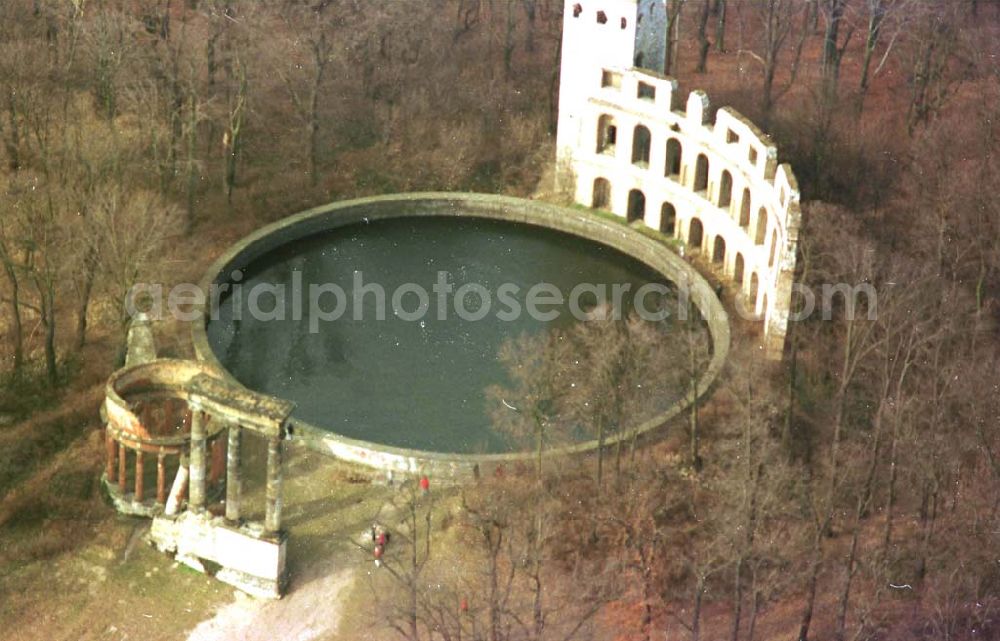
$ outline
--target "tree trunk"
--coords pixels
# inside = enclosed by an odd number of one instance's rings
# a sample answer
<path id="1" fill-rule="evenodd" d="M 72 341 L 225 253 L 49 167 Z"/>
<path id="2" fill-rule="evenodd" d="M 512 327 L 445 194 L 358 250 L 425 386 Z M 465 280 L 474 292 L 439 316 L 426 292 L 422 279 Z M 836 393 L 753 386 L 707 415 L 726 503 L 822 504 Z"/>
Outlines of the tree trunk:
<path id="1" fill-rule="evenodd" d="M 822 551 L 821 542 L 824 530 L 817 524 L 814 539 L 812 558 L 810 564 L 810 573 L 807 585 L 806 602 L 800 624 L 800 629 L 797 637 L 798 641 L 808 641 L 817 593 L 818 576 L 822 560 Z"/>
<path id="2" fill-rule="evenodd" d="M 24 356 L 23 343 L 23 327 L 20 308 L 20 285 L 16 272 L 4 247 L 0 244 L 0 252 L 4 252 L 0 259 L 3 263 L 4 269 L 10 288 L 10 302 L 13 345 L 13 367 L 12 374 L 15 379 L 19 378 L 23 371 Z"/>
<path id="3" fill-rule="evenodd" d="M 677 48 L 679 36 L 679 29 L 680 25 L 679 16 L 684 3 L 683 0 L 668 0 L 667 11 L 667 19 L 665 31 L 664 66 L 663 73 L 666 75 L 671 75 L 677 62 Z"/>
<path id="4" fill-rule="evenodd" d="M 881 34 L 882 21 L 884 16 L 880 0 L 872 0 L 869 5 L 870 12 L 868 23 L 868 30 L 860 76 L 858 104 L 858 113 L 863 110 L 863 102 L 869 87 L 871 62 Z"/>
<path id="5" fill-rule="evenodd" d="M 736 564 L 734 581 L 733 604 L 733 617 L 730 637 L 731 641 L 738 641 L 739 635 L 742 612 L 743 589 L 742 582 L 742 571 L 745 560 L 741 557 Z"/>
<path id="6" fill-rule="evenodd" d="M 920 556 L 918 563 L 917 574 L 918 581 L 923 581 L 926 575 L 927 564 L 937 511 L 938 495 L 938 484 L 936 479 L 929 484 L 925 486 L 923 501 L 920 514 L 922 537 Z"/>
<path id="7" fill-rule="evenodd" d="M 746 641 L 754 641 L 756 623 L 761 604 L 761 592 L 754 587 L 753 593 L 751 614 L 748 626 Z"/>
<path id="8" fill-rule="evenodd" d="M 58 381 L 58 375 L 57 354 L 55 341 L 56 337 L 56 327 L 54 293 L 50 284 L 44 292 L 40 292 L 44 301 L 42 305 L 42 316 L 45 333 L 44 340 L 45 357 L 47 378 L 50 385 L 55 386 Z"/>
<path id="9" fill-rule="evenodd" d="M 315 187 L 318 183 L 319 133 L 320 129 L 319 110 L 319 95 L 328 61 L 328 54 L 325 34 L 320 34 L 319 39 L 313 46 L 315 72 L 311 89 L 308 118 L 309 150 L 309 169 L 311 184 Z"/>
<path id="10" fill-rule="evenodd" d="M 604 423 L 603 419 L 598 419 L 597 448 L 597 475 L 596 477 L 598 496 L 600 496 L 603 485 L 604 444 L 605 434 Z"/>
<path id="11" fill-rule="evenodd" d="M 697 580 L 692 611 L 691 636 L 691 641 L 699 641 L 700 637 L 700 624 L 701 612 L 705 587 L 705 577 L 699 576 Z"/>
<path id="12" fill-rule="evenodd" d="M 15 89 L 12 85 L 8 90 L 8 116 L 9 132 L 5 139 L 5 145 L 8 156 L 8 168 L 12 171 L 18 170 L 21 166 L 21 159 L 20 152 L 21 142 L 20 125 L 18 120 L 17 107 L 17 98 Z"/>
<path id="13" fill-rule="evenodd" d="M 860 530 L 860 524 L 855 524 L 854 530 L 852 534 L 851 544 L 849 553 L 845 563 L 845 570 L 846 574 L 843 588 L 840 597 L 838 610 L 835 627 L 834 637 L 835 641 L 843 641 L 845 636 L 847 611 L 849 607 L 850 595 L 854 576 L 856 572 L 856 560 L 858 541 Z"/>
<path id="14" fill-rule="evenodd" d="M 692 342 L 689 346 L 689 387 L 691 398 L 691 403 L 689 412 L 690 446 L 690 464 L 695 471 L 700 470 L 701 464 L 699 449 L 699 443 L 700 437 L 699 433 L 698 406 L 698 394 L 697 361 L 695 351 L 695 347 Z"/>
<path id="15" fill-rule="evenodd" d="M 725 53 L 725 34 L 727 11 L 727 0 L 716 0 L 713 9 L 716 16 L 715 43 L 717 52 Z"/>
<path id="16" fill-rule="evenodd" d="M 697 30 L 698 52 L 698 59 L 696 69 L 696 73 L 705 73 L 707 70 L 707 60 L 708 54 L 711 44 L 707 36 L 707 27 L 711 9 L 712 0 L 702 0 L 701 11 L 699 15 Z"/>
<path id="17" fill-rule="evenodd" d="M 517 6 L 513 1 L 509 0 L 507 4 L 505 39 L 503 51 L 503 57 L 505 76 L 505 80 L 509 80 L 513 73 L 513 58 L 515 47 L 516 22 L 514 13 Z"/>
<path id="18" fill-rule="evenodd" d="M 653 589 L 650 563 L 644 563 L 643 568 L 643 612 L 641 624 L 644 638 L 644 641 L 651 641 L 653 613 L 652 608 Z"/>
<path id="19" fill-rule="evenodd" d="M 96 264 L 97 258 L 94 251 L 90 251 L 84 263 L 84 268 L 85 272 L 78 303 L 77 314 L 77 324 L 76 345 L 77 349 L 82 349 L 86 342 L 86 338 L 89 306 L 96 274 Z"/>
<path id="20" fill-rule="evenodd" d="M 883 556 L 888 559 L 889 548 L 891 544 L 896 496 L 897 468 L 897 454 L 898 432 L 896 423 L 899 421 L 894 416 L 894 422 L 890 446 L 889 469 L 889 474 L 886 503 L 885 524 L 883 538 Z"/>
<path id="21" fill-rule="evenodd" d="M 797 345 L 794 339 L 793 333 L 795 324 L 791 323 L 788 331 L 790 346 L 789 368 L 787 392 L 787 405 L 782 430 L 782 445 L 785 449 L 789 460 L 791 460 L 793 451 L 792 444 L 792 427 L 794 420 L 796 397 L 797 355 Z"/>
<path id="22" fill-rule="evenodd" d="M 195 194 L 197 182 L 196 163 L 197 151 L 196 147 L 197 141 L 197 127 L 198 123 L 197 102 L 192 88 L 188 96 L 187 159 L 187 206 L 186 229 L 189 234 L 193 231 L 195 222 Z"/>
<path id="23" fill-rule="evenodd" d="M 243 122 L 248 88 L 245 68 L 240 64 L 239 73 L 239 84 L 236 96 L 232 99 L 236 101 L 230 109 L 229 138 L 229 145 L 227 152 L 225 174 L 225 191 L 227 199 L 227 203 L 231 204 L 233 191 L 235 186 L 239 158 L 243 143 Z"/>

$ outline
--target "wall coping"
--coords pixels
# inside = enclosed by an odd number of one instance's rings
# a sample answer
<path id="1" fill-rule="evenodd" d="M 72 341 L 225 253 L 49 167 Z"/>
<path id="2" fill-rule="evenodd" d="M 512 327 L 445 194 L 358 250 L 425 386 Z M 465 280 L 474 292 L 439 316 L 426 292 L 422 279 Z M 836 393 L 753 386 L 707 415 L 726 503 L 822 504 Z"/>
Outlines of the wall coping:
<path id="1" fill-rule="evenodd" d="M 557 230 L 605 245 L 628 254 L 674 283 L 686 283 L 691 290 L 691 299 L 707 322 L 712 344 L 712 358 L 699 380 L 695 394 L 700 399 L 712 389 L 726 361 L 731 340 L 729 317 L 706 279 L 665 245 L 619 222 L 608 220 L 587 210 L 498 195 L 448 192 L 430 192 L 377 196 L 326 204 L 295 214 L 257 230 L 232 246 L 212 264 L 199 284 L 206 293 L 224 275 L 289 242 L 315 233 L 366 220 L 418 216 L 462 216 L 514 222 Z M 414 473 L 420 472 L 455 478 L 494 473 L 497 469 L 530 465 L 536 454 L 532 451 L 485 454 L 446 453 L 396 447 L 343 436 L 293 417 L 290 421 L 290 438 L 318 452 L 387 472 Z M 663 435 L 661 428 L 688 408 L 694 400 L 691 393 L 662 412 L 632 429 L 605 439 L 604 448 L 636 438 L 645 440 Z M 201 305 L 201 319 L 192 325 L 192 339 L 197 357 L 221 373 L 230 383 L 241 385 L 222 365 L 208 343 L 206 305 Z M 599 448 L 596 439 L 545 450 L 548 459 L 589 453 Z"/>

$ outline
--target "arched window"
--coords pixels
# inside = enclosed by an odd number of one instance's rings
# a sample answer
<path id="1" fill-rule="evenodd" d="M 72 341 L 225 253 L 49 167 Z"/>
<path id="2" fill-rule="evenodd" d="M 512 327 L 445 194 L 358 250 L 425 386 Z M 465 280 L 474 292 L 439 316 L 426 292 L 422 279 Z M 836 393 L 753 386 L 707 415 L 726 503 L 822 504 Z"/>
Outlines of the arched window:
<path id="1" fill-rule="evenodd" d="M 765 241 L 767 228 L 767 213 L 765 208 L 761 207 L 758 212 L 756 224 L 755 240 L 755 244 L 759 245 L 763 245 Z"/>
<path id="2" fill-rule="evenodd" d="M 582 6 L 580 3 L 576 3 L 573 7 L 573 16 L 574 18 L 578 18 L 581 14 L 583 10 Z"/>
<path id="3" fill-rule="evenodd" d="M 742 196 L 739 221 L 739 225 L 744 229 L 748 229 L 750 224 L 751 202 L 751 196 L 749 188 L 745 188 Z"/>
<path id="4" fill-rule="evenodd" d="M 706 191 L 708 185 L 709 163 L 707 157 L 703 154 L 699 154 L 697 158 L 696 165 L 695 177 L 693 186 L 693 190 L 697 192 Z"/>
<path id="5" fill-rule="evenodd" d="M 651 136 L 649 129 L 642 125 L 637 125 L 633 131 L 632 152 L 631 162 L 642 167 L 648 167 L 650 158 Z"/>
<path id="6" fill-rule="evenodd" d="M 598 122 L 597 139 L 597 153 L 602 153 L 614 155 L 617 138 L 617 127 L 616 122 L 612 116 L 608 115 L 601 115 Z"/>
<path id="7" fill-rule="evenodd" d="M 769 259 L 768 263 L 769 267 L 773 267 L 775 261 L 778 239 L 776 230 L 772 230 L 771 243 L 770 248 Z"/>
<path id="8" fill-rule="evenodd" d="M 721 177 L 718 199 L 718 206 L 722 208 L 727 208 L 731 205 L 733 184 L 732 176 L 728 170 L 723 170 Z"/>
<path id="9" fill-rule="evenodd" d="M 607 210 L 610 208 L 611 188 L 610 183 L 606 178 L 599 177 L 594 180 L 593 189 L 592 208 Z"/>
<path id="10" fill-rule="evenodd" d="M 742 291 L 745 264 L 743 256 L 741 253 L 737 253 L 734 263 L 733 279 L 739 286 Z"/>
<path id="11" fill-rule="evenodd" d="M 694 217 L 690 222 L 688 236 L 688 245 L 699 249 L 702 243 L 704 230 L 700 219 Z"/>
<path id="12" fill-rule="evenodd" d="M 754 310 L 756 313 L 756 304 L 758 295 L 759 283 L 759 279 L 755 271 L 754 273 L 751 274 L 750 281 L 750 287 L 748 295 L 749 300 L 752 305 L 754 305 Z"/>
<path id="13" fill-rule="evenodd" d="M 666 161 L 665 176 L 679 179 L 681 171 L 682 151 L 682 146 L 679 140 L 675 138 L 671 138 L 667 140 L 666 149 Z"/>
<path id="14" fill-rule="evenodd" d="M 721 235 L 717 235 L 714 240 L 712 258 L 712 262 L 719 264 L 724 263 L 725 258 L 726 246 L 725 240 Z"/>
<path id="15" fill-rule="evenodd" d="M 640 190 L 632 189 L 629 193 L 628 202 L 627 221 L 631 222 L 644 219 L 646 202 L 645 195 Z"/>
<path id="16" fill-rule="evenodd" d="M 676 211 L 673 205 L 668 202 L 664 202 L 661 207 L 660 224 L 660 232 L 671 237 L 675 235 L 676 231 Z"/>

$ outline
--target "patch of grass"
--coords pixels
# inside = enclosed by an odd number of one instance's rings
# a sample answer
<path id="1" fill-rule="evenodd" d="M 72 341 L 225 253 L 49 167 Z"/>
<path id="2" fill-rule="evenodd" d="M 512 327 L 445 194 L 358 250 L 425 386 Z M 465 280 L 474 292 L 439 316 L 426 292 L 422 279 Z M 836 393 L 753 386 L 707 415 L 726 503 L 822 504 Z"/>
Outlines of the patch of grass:
<path id="1" fill-rule="evenodd" d="M 633 229 L 647 237 L 652 239 L 674 250 L 676 250 L 685 244 L 679 239 L 666 235 L 656 230 L 644 225 L 632 225 L 627 222 L 625 218 L 604 210 L 595 209 L 578 204 L 572 204 L 572 208 L 585 213 L 616 224 Z"/>

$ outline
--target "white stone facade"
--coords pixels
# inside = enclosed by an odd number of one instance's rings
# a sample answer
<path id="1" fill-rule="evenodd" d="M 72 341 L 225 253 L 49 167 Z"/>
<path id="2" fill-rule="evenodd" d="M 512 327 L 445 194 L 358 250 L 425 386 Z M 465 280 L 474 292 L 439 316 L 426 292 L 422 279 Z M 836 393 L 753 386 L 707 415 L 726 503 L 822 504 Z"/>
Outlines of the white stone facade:
<path id="1" fill-rule="evenodd" d="M 567 0 L 565 8 L 557 153 L 561 185 L 571 187 L 577 204 L 610 211 L 679 239 L 717 265 L 721 275 L 738 286 L 740 311 L 763 320 L 767 356 L 781 359 L 787 330 L 801 214 L 797 182 L 789 164 L 777 164 L 777 150 L 770 139 L 739 113 L 725 107 L 717 111 L 713 124 L 707 96 L 701 91 L 691 92 L 682 111 L 676 81 L 661 74 L 632 66 L 641 57 L 638 42 L 649 38 L 648 29 L 637 39 L 638 16 L 650 11 L 648 0 Z"/>

